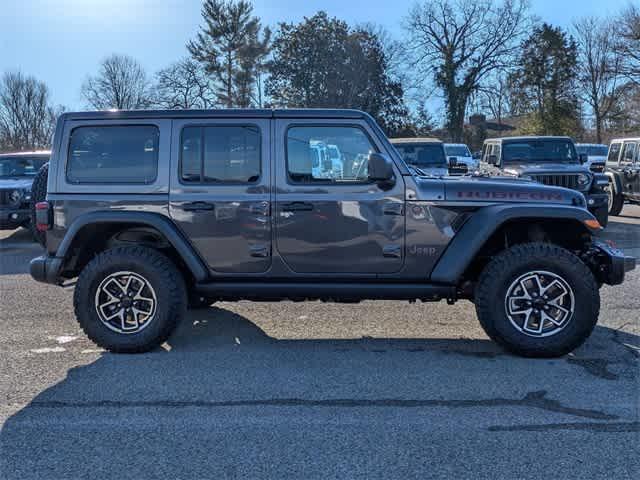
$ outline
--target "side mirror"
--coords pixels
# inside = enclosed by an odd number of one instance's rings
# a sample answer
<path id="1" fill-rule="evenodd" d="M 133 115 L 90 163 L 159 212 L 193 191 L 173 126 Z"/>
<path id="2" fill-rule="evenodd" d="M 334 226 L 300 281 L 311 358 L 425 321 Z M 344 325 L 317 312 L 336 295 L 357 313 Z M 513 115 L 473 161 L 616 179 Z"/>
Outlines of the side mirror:
<path id="1" fill-rule="evenodd" d="M 487 158 L 487 162 L 492 165 L 497 165 L 498 161 L 497 155 L 489 155 Z"/>
<path id="2" fill-rule="evenodd" d="M 588 155 L 584 153 L 580 153 L 578 157 L 581 164 L 584 164 L 588 162 Z"/>
<path id="3" fill-rule="evenodd" d="M 393 169 L 391 160 L 383 154 L 377 153 L 369 153 L 368 162 L 368 177 L 371 181 L 384 183 L 393 181 L 394 176 Z"/>
<path id="4" fill-rule="evenodd" d="M 458 157 L 449 157 L 448 159 L 449 167 L 456 167 L 458 163 L 457 158 Z"/>

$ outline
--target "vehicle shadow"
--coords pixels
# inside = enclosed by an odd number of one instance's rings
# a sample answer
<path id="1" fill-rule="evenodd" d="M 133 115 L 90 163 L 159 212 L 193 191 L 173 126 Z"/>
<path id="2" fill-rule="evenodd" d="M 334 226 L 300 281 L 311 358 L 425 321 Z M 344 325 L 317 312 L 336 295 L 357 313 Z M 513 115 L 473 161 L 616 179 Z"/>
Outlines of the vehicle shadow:
<path id="1" fill-rule="evenodd" d="M 253 408 L 275 408 L 284 422 L 288 408 L 329 409 L 333 408 L 466 409 L 496 409 L 526 408 L 528 418 L 547 415 L 573 416 L 577 422 L 616 421 L 620 416 L 610 400 L 636 395 L 639 336 L 598 326 L 588 343 L 572 355 L 559 359 L 523 359 L 508 354 L 487 339 L 366 338 L 352 339 L 276 339 L 243 316 L 227 309 L 215 307 L 191 313 L 165 346 L 144 355 L 117 355 L 105 353 L 91 363 L 70 369 L 63 380 L 38 394 L 29 404 L 8 419 L 0 432 L 5 478 L 83 478 L 94 475 L 97 467 L 106 477 L 119 477 L 124 471 L 132 478 L 163 476 L 193 477 L 207 465 L 207 455 L 189 455 L 189 440 L 158 433 L 176 426 L 172 423 L 194 409 L 199 422 L 210 424 L 212 437 L 220 422 L 241 422 L 244 415 L 255 415 Z M 182 452 L 171 456 L 170 468 L 154 454 L 136 456 L 122 455 L 123 450 L 139 448 L 135 442 L 151 442 L 157 452 Z M 575 404 L 571 402 L 576 392 L 589 392 Z M 269 442 L 261 444 L 261 455 L 269 456 Z"/>

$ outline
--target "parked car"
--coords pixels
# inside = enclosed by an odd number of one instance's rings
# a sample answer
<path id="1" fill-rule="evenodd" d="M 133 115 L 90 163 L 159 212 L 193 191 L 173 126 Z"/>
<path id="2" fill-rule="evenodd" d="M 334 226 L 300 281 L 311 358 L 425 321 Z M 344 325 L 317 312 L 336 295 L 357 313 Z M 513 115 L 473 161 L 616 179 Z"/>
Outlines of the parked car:
<path id="1" fill-rule="evenodd" d="M 452 168 L 451 168 L 450 173 L 455 174 L 464 174 L 474 172 L 478 170 L 480 164 L 479 160 L 473 158 L 473 155 L 466 144 L 456 144 L 446 143 L 444 146 L 446 155 Z"/>
<path id="2" fill-rule="evenodd" d="M 580 192 L 512 178 L 425 176 L 411 170 L 369 114 L 348 110 L 214 110 L 63 113 L 57 123 L 49 172 L 47 200 L 37 204 L 37 227 L 46 232 L 46 254 L 31 261 L 31 275 L 38 281 L 61 285 L 75 284 L 74 307 L 80 326 L 95 343 L 114 352 L 142 352 L 156 347 L 168 338 L 188 308 L 206 305 L 219 300 L 312 300 L 354 302 L 362 300 L 456 301 L 463 298 L 474 302 L 480 323 L 491 338 L 520 355 L 545 357 L 566 354 L 586 340 L 597 322 L 600 305 L 599 286 L 620 284 L 636 261 L 594 237 L 601 229 Z M 337 146 L 347 167 L 343 178 L 315 178 L 311 154 L 319 143 Z"/>
<path id="3" fill-rule="evenodd" d="M 420 174 L 431 176 L 446 176 L 449 172 L 449 167 L 444 148 L 444 143 L 438 139 L 426 137 L 418 137 L 414 138 L 394 138 L 389 140 L 400 154 L 406 164 L 411 168 L 415 169 Z"/>
<path id="4" fill-rule="evenodd" d="M 586 197 L 588 209 L 598 220 L 604 228 L 608 222 L 607 190 L 608 180 L 604 174 L 591 172 L 586 165 L 586 155 L 579 156 L 571 138 L 550 136 L 542 137 L 528 136 L 526 137 L 509 137 L 485 140 L 483 148 L 483 170 L 490 175 L 505 175 L 532 180 L 546 185 L 568 188 L 580 192 Z"/>
<path id="5" fill-rule="evenodd" d="M 21 227 L 30 228 L 31 224 L 30 206 L 32 183 L 39 169 L 49 160 L 50 152 L 46 151 L 10 153 L 0 154 L 0 229 L 8 229 L 12 230 Z"/>
<path id="6" fill-rule="evenodd" d="M 609 148 L 606 166 L 606 174 L 609 180 L 608 197 L 608 204 L 609 214 L 614 216 L 619 215 L 622 210 L 625 201 L 632 203 L 640 204 L 640 138 L 634 138 L 616 139 L 612 140 Z"/>
<path id="7" fill-rule="evenodd" d="M 578 143 L 576 145 L 576 149 L 579 155 L 586 155 L 587 159 L 585 165 L 589 167 L 591 171 L 600 173 L 604 172 L 608 153 L 608 149 L 607 145 L 599 144 L 594 144 Z"/>

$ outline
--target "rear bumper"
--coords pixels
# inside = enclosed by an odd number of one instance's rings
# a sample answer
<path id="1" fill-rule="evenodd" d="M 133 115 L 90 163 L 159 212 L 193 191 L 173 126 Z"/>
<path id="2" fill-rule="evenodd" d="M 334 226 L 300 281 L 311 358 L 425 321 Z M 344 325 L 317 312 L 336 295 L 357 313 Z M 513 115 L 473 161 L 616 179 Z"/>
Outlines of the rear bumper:
<path id="1" fill-rule="evenodd" d="M 600 282 L 610 285 L 617 285 L 623 283 L 626 273 L 635 269 L 636 265 L 636 259 L 630 256 L 626 256 L 622 251 L 607 244 L 599 242 L 594 243 L 594 256 L 592 257 L 596 264 L 596 276 Z"/>
<path id="2" fill-rule="evenodd" d="M 31 260 L 30 265 L 30 273 L 33 279 L 40 282 L 52 284 L 61 284 L 61 279 L 60 274 L 62 263 L 62 259 L 60 258 L 46 255 L 42 255 Z"/>

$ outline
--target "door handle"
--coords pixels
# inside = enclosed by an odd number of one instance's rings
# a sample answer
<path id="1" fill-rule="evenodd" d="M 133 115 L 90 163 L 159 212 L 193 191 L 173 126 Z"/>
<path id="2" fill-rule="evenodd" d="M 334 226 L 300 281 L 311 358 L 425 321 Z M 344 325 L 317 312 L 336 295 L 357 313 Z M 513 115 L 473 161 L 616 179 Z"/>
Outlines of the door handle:
<path id="1" fill-rule="evenodd" d="M 289 203 L 281 205 L 281 210 L 286 212 L 305 211 L 313 211 L 313 203 L 303 202 L 298 201 L 296 202 Z"/>
<path id="2" fill-rule="evenodd" d="M 196 202 L 191 202 L 183 204 L 181 208 L 186 211 L 210 211 L 215 209 L 215 205 L 211 203 L 203 201 L 194 201 Z"/>

